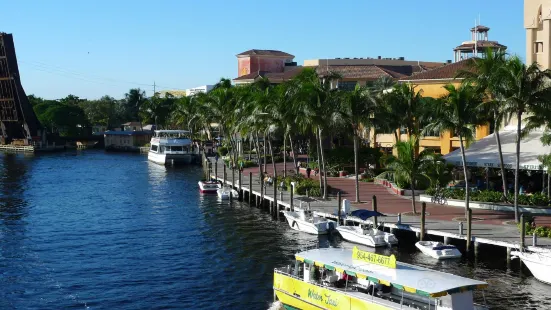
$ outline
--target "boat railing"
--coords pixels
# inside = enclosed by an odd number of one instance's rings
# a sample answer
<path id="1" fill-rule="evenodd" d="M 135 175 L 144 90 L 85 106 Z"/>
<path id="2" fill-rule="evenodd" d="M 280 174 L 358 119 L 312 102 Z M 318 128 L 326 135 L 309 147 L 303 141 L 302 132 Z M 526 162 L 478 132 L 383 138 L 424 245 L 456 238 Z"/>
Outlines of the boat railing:
<path id="1" fill-rule="evenodd" d="M 343 293 L 347 294 L 351 297 L 371 302 L 380 305 L 388 307 L 390 306 L 396 309 L 400 309 L 403 304 L 390 300 L 384 299 L 380 297 L 371 295 L 363 296 L 359 295 L 362 293 L 353 291 L 351 286 L 349 290 L 348 288 L 342 289 L 321 284 L 314 282 L 308 282 L 308 284 L 321 288 L 329 290 L 338 293 Z M 283 271 L 291 269 L 289 267 L 283 267 L 279 268 L 275 268 L 274 272 L 293 278 L 300 281 L 304 282 L 304 279 L 301 278 L 290 273 Z M 354 292 L 360 294 L 350 294 Z"/>

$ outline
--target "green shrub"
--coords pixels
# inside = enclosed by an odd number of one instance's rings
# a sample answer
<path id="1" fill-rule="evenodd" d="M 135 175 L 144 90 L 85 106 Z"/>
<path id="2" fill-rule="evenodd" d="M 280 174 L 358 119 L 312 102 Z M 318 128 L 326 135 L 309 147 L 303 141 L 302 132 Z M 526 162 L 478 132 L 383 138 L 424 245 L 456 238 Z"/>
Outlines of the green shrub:
<path id="1" fill-rule="evenodd" d="M 226 156 L 228 154 L 229 150 L 227 147 L 221 146 L 217 148 L 217 149 L 219 156 Z"/>
<path id="2" fill-rule="evenodd" d="M 367 178 L 362 179 L 359 181 L 366 182 L 374 182 L 374 178 L 369 177 Z"/>
<path id="3" fill-rule="evenodd" d="M 549 206 L 550 204 L 549 198 L 544 194 L 542 193 L 534 193 L 533 195 L 529 196 L 528 195 L 529 199 L 530 205 L 539 206 Z"/>

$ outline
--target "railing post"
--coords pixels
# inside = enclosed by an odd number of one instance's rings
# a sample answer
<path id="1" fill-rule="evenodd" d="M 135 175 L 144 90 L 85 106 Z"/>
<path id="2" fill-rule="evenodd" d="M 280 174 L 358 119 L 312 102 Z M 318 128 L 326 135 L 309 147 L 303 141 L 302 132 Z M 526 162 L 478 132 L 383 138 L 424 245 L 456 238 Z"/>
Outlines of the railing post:
<path id="1" fill-rule="evenodd" d="M 423 241 L 424 241 L 425 237 L 425 225 L 426 207 L 426 203 L 424 202 L 422 202 L 422 206 L 421 221 L 421 225 L 420 240 Z"/>
<path id="2" fill-rule="evenodd" d="M 372 207 L 374 212 L 378 212 L 377 209 L 377 200 L 376 195 L 373 195 L 372 198 Z M 378 217 L 376 216 L 374 216 L 374 220 L 373 225 L 374 223 L 374 228 L 377 228 L 378 226 Z"/>

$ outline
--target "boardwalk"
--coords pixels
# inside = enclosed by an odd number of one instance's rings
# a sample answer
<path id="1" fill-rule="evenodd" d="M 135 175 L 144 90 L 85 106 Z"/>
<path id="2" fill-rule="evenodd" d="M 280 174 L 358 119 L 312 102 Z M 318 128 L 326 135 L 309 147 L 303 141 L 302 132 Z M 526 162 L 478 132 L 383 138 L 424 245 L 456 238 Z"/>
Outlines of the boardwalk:
<path id="1" fill-rule="evenodd" d="M 412 211 L 410 198 L 398 196 L 390 192 L 386 187 L 372 183 L 360 182 L 360 204 L 352 203 L 353 209 L 372 209 L 371 201 L 374 194 L 377 198 L 378 210 L 388 216 L 378 219 L 387 227 L 394 229 L 399 229 L 420 232 L 420 216 L 402 215 L 401 225 L 397 225 L 399 213 L 405 214 Z M 473 223 L 472 234 L 474 243 L 492 244 L 508 248 L 518 248 L 520 241 L 520 234 L 516 225 L 505 225 L 504 222 L 514 220 L 514 215 L 509 212 L 504 212 L 473 209 Z M 427 209 L 426 226 L 427 234 L 456 239 L 466 240 L 466 226 L 463 234 L 459 235 L 459 219 L 465 216 L 464 208 L 438 205 L 427 203 Z M 350 178 L 328 178 L 328 185 L 342 192 L 342 197 L 353 201 L 355 196 L 354 180 Z M 330 214 L 336 212 L 337 202 L 334 196 L 330 196 L 327 200 L 318 200 L 309 204 L 312 210 Z M 249 172 L 253 172 L 253 179 L 252 190 L 254 195 L 260 195 L 260 182 L 258 176 L 258 166 L 244 169 L 242 181 L 242 185 L 248 193 L 249 189 L 248 178 Z M 282 208 L 289 208 L 290 194 L 286 190 L 283 194 L 283 200 L 278 202 Z M 537 240 L 539 246 L 551 246 L 551 239 L 541 238 Z M 265 199 L 273 202 L 273 187 L 267 187 Z M 218 161 L 218 179 L 223 180 L 223 161 Z M 538 224 L 551 222 L 551 218 L 537 218 Z M 228 183 L 232 181 L 232 171 L 228 169 L 227 174 Z M 531 235 L 525 238 L 526 245 L 532 245 Z M 270 163 L 266 170 L 269 175 L 274 171 Z M 283 166 L 280 162 L 276 167 L 279 171 L 283 171 Z M 237 185 L 239 171 L 235 171 L 235 180 Z M 417 201 L 417 211 L 421 211 L 421 203 Z M 287 170 L 292 170 L 292 163 L 289 163 Z M 215 161 L 211 159 L 213 166 L 213 174 Z M 278 201 L 281 193 L 278 193 Z M 298 205 L 296 199 L 294 205 Z"/>

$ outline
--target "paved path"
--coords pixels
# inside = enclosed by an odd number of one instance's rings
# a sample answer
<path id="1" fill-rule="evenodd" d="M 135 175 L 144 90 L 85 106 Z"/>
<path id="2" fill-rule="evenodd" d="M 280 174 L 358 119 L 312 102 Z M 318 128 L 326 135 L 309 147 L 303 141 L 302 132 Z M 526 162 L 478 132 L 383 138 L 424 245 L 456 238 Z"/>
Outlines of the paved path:
<path id="1" fill-rule="evenodd" d="M 503 222 L 514 220 L 514 213 L 507 212 L 473 209 L 473 225 L 472 234 L 478 242 L 496 244 L 507 247 L 513 247 L 518 246 L 520 239 L 520 234 L 516 225 L 504 225 Z M 378 219 L 396 227 L 398 213 L 412 212 L 411 198 L 399 196 L 394 194 L 384 186 L 372 183 L 360 182 L 360 204 L 352 203 L 353 209 L 372 209 L 371 202 L 372 196 L 376 194 L 378 210 L 388 216 Z M 445 206 L 427 203 L 427 213 L 426 228 L 429 234 L 435 234 L 454 238 L 465 239 L 465 235 L 459 235 L 459 221 L 453 219 L 465 217 L 464 208 L 459 207 Z M 354 178 L 328 178 L 328 184 L 332 187 L 341 191 L 342 197 L 353 201 L 355 196 Z M 327 200 L 318 200 L 310 204 L 312 210 L 329 213 L 335 213 L 337 204 L 336 200 L 334 195 Z M 249 172 L 253 172 L 253 193 L 260 194 L 260 187 L 258 175 L 258 167 L 245 168 L 243 172 L 242 186 L 248 187 L 248 178 Z M 408 230 L 419 231 L 420 223 L 420 217 L 403 215 L 401 224 L 409 225 Z M 284 191 L 282 206 L 288 207 L 290 199 L 289 191 Z M 551 224 L 551 218 L 542 217 L 535 219 L 539 226 L 545 223 Z M 551 246 L 551 239 L 545 238 L 540 238 L 537 245 Z M 219 160 L 218 165 L 218 176 L 221 180 L 223 176 L 223 161 Z M 266 198 L 272 201 L 273 187 L 267 187 Z M 269 175 L 273 172 L 272 165 L 268 163 L 266 171 Z M 278 163 L 275 168 L 282 172 L 283 163 Z M 227 169 L 227 180 L 231 182 L 231 170 Z M 526 236 L 526 244 L 531 246 L 531 236 Z M 417 212 L 421 211 L 421 203 L 417 201 Z M 235 180 L 238 181 L 238 172 L 235 170 Z M 288 170 L 292 169 L 292 161 L 288 166 Z M 278 201 L 281 195 L 278 191 Z"/>

